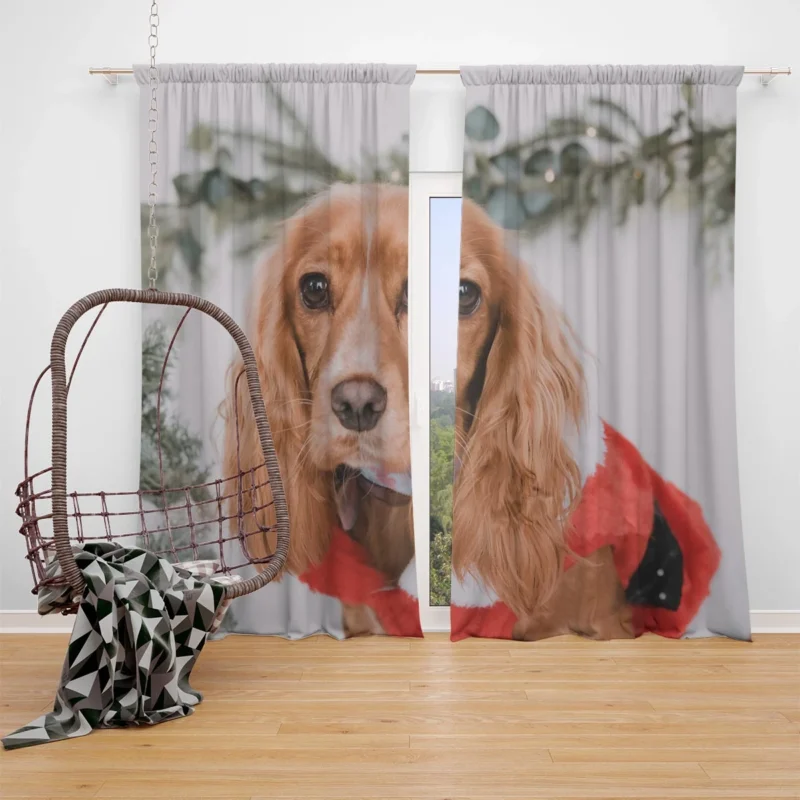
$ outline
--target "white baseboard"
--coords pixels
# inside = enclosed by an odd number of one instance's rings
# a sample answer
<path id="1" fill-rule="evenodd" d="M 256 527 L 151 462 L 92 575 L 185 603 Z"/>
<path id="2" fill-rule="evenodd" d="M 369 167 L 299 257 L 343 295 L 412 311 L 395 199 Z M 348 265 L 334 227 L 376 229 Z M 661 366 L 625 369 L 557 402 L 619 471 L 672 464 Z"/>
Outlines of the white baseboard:
<path id="1" fill-rule="evenodd" d="M 750 614 L 751 620 L 751 628 L 753 633 L 800 633 L 800 611 L 783 610 L 763 611 L 751 610 Z"/>
<path id="2" fill-rule="evenodd" d="M 74 615 L 65 616 L 61 614 L 51 614 L 41 617 L 36 611 L 30 610 L 23 611 L 0 611 L 0 633 L 67 633 L 71 631 L 74 623 Z"/>
<path id="3" fill-rule="evenodd" d="M 55 614 L 42 617 L 34 611 L 0 611 L 0 633 L 63 633 L 72 631 L 74 617 Z M 800 633 L 800 611 L 782 610 L 768 611 L 751 611 L 751 627 L 753 633 Z M 432 624 L 422 626 L 425 632 L 447 632 L 450 626 L 436 618 Z"/>

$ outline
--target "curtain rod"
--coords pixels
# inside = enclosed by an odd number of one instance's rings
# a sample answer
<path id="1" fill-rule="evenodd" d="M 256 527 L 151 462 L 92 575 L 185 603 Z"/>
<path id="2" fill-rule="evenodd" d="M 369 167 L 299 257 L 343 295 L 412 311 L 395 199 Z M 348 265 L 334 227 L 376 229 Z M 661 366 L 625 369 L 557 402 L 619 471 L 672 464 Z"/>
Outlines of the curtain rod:
<path id="1" fill-rule="evenodd" d="M 777 75 L 792 75 L 791 67 L 772 67 L 767 69 L 745 68 L 744 75 L 760 75 L 762 85 L 768 85 Z M 110 83 L 115 84 L 119 75 L 128 75 L 133 74 L 133 68 L 117 68 L 103 67 L 101 68 L 89 68 L 89 75 L 104 75 Z M 457 75 L 461 73 L 458 68 L 428 69 L 416 69 L 416 75 Z"/>

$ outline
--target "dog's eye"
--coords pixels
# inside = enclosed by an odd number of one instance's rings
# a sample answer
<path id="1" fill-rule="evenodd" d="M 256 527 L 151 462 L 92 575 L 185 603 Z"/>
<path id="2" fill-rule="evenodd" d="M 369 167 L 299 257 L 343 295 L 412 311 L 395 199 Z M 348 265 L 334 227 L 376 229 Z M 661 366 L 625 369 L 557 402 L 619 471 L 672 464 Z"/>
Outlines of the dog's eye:
<path id="1" fill-rule="evenodd" d="M 300 291 L 302 300 L 305 306 L 310 309 L 322 309 L 330 306 L 330 296 L 328 280 L 325 275 L 318 273 L 310 273 L 303 276 L 300 281 Z"/>
<path id="2" fill-rule="evenodd" d="M 459 286 L 459 316 L 470 316 L 479 306 L 481 299 L 481 291 L 477 284 L 470 281 L 462 280 Z"/>

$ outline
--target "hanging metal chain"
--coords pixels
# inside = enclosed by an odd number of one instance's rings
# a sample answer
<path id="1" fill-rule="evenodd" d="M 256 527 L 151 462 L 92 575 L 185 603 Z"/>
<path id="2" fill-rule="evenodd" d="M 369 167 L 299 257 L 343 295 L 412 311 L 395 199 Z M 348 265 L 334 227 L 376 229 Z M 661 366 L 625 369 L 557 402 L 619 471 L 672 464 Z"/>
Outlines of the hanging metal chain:
<path id="1" fill-rule="evenodd" d="M 158 274 L 157 259 L 157 243 L 159 230 L 156 219 L 158 152 L 156 137 L 158 122 L 157 92 L 159 83 L 156 62 L 156 51 L 158 43 L 158 32 L 159 18 L 157 2 L 153 1 L 151 5 L 149 21 L 150 25 L 148 41 L 150 53 L 150 66 L 149 73 L 150 99 L 148 129 L 150 133 L 149 152 L 150 179 L 148 195 L 149 215 L 148 231 L 150 246 L 150 265 L 148 270 L 149 288 L 155 291 Z"/>

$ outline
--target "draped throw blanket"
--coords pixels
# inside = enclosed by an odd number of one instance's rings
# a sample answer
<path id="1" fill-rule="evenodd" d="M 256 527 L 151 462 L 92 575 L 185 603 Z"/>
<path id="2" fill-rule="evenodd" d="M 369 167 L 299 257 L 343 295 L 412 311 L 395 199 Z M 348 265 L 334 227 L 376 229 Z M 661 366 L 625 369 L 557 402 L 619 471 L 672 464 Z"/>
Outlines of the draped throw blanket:
<path id="1" fill-rule="evenodd" d="M 159 198 L 160 288 L 209 296 L 243 326 L 253 347 L 289 507 L 291 542 L 286 574 L 260 591 L 236 601 L 226 616 L 223 631 L 300 637 L 323 632 L 339 637 L 369 633 L 419 635 L 411 510 L 408 399 L 408 137 L 411 66 L 365 65 L 164 65 L 159 68 L 159 185 L 167 187 Z M 141 489 L 157 488 L 162 468 L 173 486 L 202 484 L 209 474 L 233 475 L 253 469 L 254 482 L 243 486 L 243 503 L 249 508 L 255 492 L 269 492 L 258 479 L 261 456 L 255 429 L 243 423 L 237 437 L 235 419 L 250 420 L 240 362 L 231 345 L 200 317 L 189 316 L 173 344 L 163 334 L 174 327 L 171 308 L 144 309 L 143 393 Z M 171 347 L 165 394 L 156 398 L 161 356 Z M 143 152 L 147 150 L 149 91 L 141 92 Z M 146 244 L 148 164 L 143 160 L 143 237 Z M 404 477 L 398 491 L 379 484 L 391 474 Z M 260 558 L 273 544 L 267 540 L 248 544 Z M 148 68 L 135 69 L 138 84 L 148 87 Z M 209 521 L 213 528 L 216 499 L 208 496 Z M 179 559 L 193 557 L 177 543 Z M 267 507 L 259 523 L 271 523 Z M 157 437 L 165 458 L 158 463 Z"/>
<path id="2" fill-rule="evenodd" d="M 733 234 L 737 87 L 743 71 L 738 67 L 600 67 L 463 67 L 467 99 L 456 388 L 451 617 L 453 637 L 490 636 L 533 640 L 568 632 L 599 639 L 634 637 L 649 631 L 672 637 L 720 634 L 748 640 L 750 633 L 738 490 L 733 361 Z"/>
<path id="3" fill-rule="evenodd" d="M 3 747 L 11 749 L 87 735 L 95 728 L 157 723 L 191 714 L 203 696 L 189 685 L 190 673 L 223 606 L 224 586 L 218 581 L 198 578 L 188 569 L 173 565 L 140 548 L 125 548 L 110 542 L 95 542 L 75 549 L 76 562 L 87 585 L 75 619 L 53 710 L 2 739 Z M 71 604 L 71 589 L 63 585 L 41 592 L 38 612 L 45 614 Z M 195 574 L 206 575 L 206 564 L 193 565 Z M 58 561 L 52 561 L 50 578 L 58 574 Z"/>

